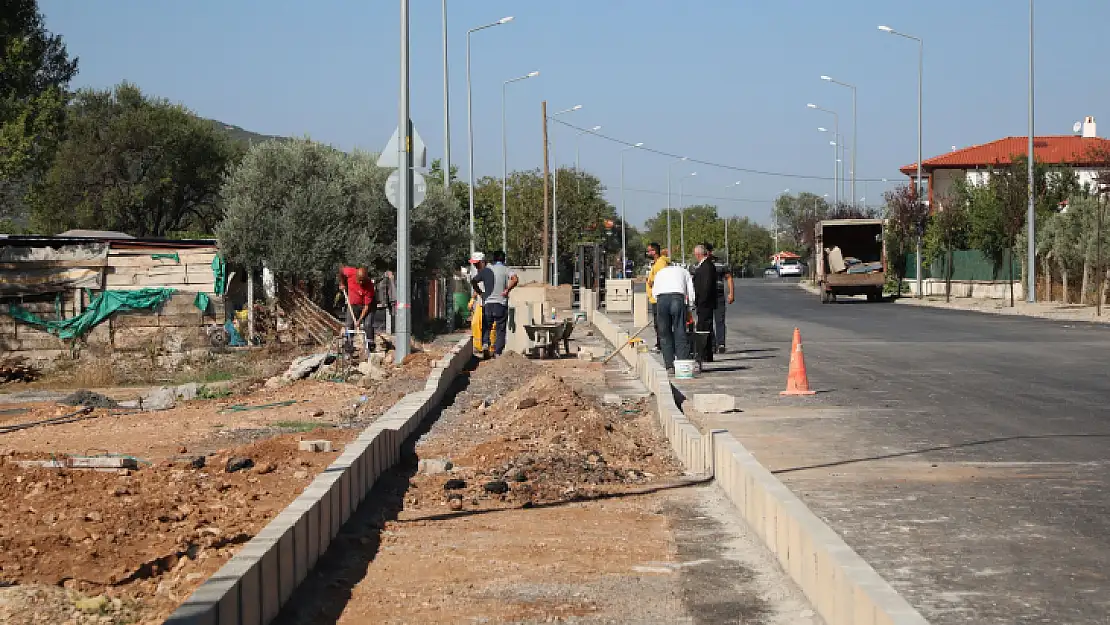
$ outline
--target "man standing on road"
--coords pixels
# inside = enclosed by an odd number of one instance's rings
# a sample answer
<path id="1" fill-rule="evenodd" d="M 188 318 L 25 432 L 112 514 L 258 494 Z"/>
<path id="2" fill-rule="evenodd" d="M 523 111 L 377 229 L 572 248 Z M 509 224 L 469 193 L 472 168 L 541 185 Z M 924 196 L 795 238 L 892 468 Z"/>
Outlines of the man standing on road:
<path id="1" fill-rule="evenodd" d="M 657 302 L 657 312 L 658 316 L 657 329 L 659 333 L 664 363 L 669 372 L 674 373 L 674 362 L 676 358 L 687 359 L 691 356 L 686 331 L 686 322 L 688 307 L 692 307 L 696 304 L 695 292 L 690 273 L 678 265 L 666 265 L 655 274 L 651 293 Z"/>
<path id="2" fill-rule="evenodd" d="M 375 294 L 376 308 L 383 311 L 382 327 L 384 332 L 388 333 L 392 333 L 394 329 L 393 323 L 395 311 L 394 286 L 394 275 L 392 271 L 387 270 L 378 281 Z"/>
<path id="3" fill-rule="evenodd" d="M 693 282 L 697 305 L 696 331 L 707 333 L 705 344 L 702 348 L 699 357 L 699 362 L 712 362 L 715 349 L 712 339 L 714 316 L 718 298 L 717 289 L 717 273 L 715 265 L 709 258 L 707 244 L 701 244 L 694 247 L 694 255 L 696 262 L 693 272 Z"/>
<path id="4" fill-rule="evenodd" d="M 666 254 L 661 252 L 659 243 L 653 242 L 649 244 L 647 254 L 652 263 L 648 277 L 647 284 L 647 292 L 649 299 L 649 306 L 653 321 L 656 338 L 655 351 L 659 351 L 660 345 L 658 315 L 658 306 L 657 301 L 653 294 L 653 287 L 655 278 L 660 270 L 670 264 L 670 260 Z"/>
<path id="5" fill-rule="evenodd" d="M 375 290 L 374 283 L 369 277 L 369 273 L 366 267 L 351 267 L 345 266 L 340 269 L 338 277 L 339 288 L 346 296 L 346 300 L 349 305 L 346 310 L 345 323 L 347 330 L 361 328 L 365 335 L 367 351 L 374 351 L 372 313 L 374 308 Z M 346 349 L 350 350 L 352 345 L 349 333 L 345 342 Z"/>
<path id="6" fill-rule="evenodd" d="M 493 352 L 495 356 L 502 356 L 506 340 L 506 326 L 508 315 L 508 300 L 510 292 L 517 286 L 518 276 L 504 264 L 506 257 L 503 250 L 493 252 L 493 264 L 485 267 L 471 280 L 475 293 L 481 295 L 483 300 L 482 315 L 482 349 L 484 358 L 489 358 L 491 334 L 496 323 L 495 337 L 493 341 Z"/>
<path id="7" fill-rule="evenodd" d="M 730 268 L 715 256 L 712 244 L 705 244 L 710 255 L 710 260 L 714 263 L 717 273 L 717 300 L 713 315 L 714 322 L 713 333 L 717 353 L 722 354 L 726 352 L 726 327 L 725 322 L 726 306 L 734 303 L 735 296 L 733 276 Z"/>

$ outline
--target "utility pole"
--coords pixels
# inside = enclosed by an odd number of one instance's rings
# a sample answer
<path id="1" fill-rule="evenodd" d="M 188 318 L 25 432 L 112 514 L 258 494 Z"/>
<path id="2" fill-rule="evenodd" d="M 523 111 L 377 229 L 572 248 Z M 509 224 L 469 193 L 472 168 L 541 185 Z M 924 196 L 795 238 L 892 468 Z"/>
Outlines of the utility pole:
<path id="1" fill-rule="evenodd" d="M 543 182 L 543 228 L 542 245 L 543 255 L 541 261 L 542 282 L 546 285 L 549 281 L 549 239 L 550 219 L 549 178 L 550 174 L 548 152 L 548 128 L 547 103 L 545 99 L 541 104 L 542 124 L 543 158 L 544 175 Z"/>
<path id="2" fill-rule="evenodd" d="M 451 164 L 449 98 L 448 29 L 447 0 L 442 0 L 442 32 L 443 54 L 444 132 L 444 158 L 443 163 L 444 169 L 443 178 L 449 204 L 454 206 L 454 198 L 451 192 Z"/>
<path id="3" fill-rule="evenodd" d="M 395 363 L 400 364 L 409 353 L 411 331 L 410 326 L 411 314 L 409 240 L 409 218 L 413 201 L 413 154 L 412 149 L 413 131 L 410 117 L 409 84 L 410 63 L 409 54 L 409 0 L 401 0 L 400 6 L 401 18 L 401 38 L 400 61 L 401 67 L 399 127 L 403 132 L 403 140 L 398 142 L 398 159 L 400 179 L 397 224 L 396 314 L 395 337 Z"/>
<path id="4" fill-rule="evenodd" d="M 1027 272 L 1026 301 L 1032 303 L 1036 301 L 1035 294 L 1035 260 L 1036 256 L 1035 229 L 1034 131 L 1034 0 L 1029 0 L 1029 46 L 1028 127 L 1027 188 Z"/>

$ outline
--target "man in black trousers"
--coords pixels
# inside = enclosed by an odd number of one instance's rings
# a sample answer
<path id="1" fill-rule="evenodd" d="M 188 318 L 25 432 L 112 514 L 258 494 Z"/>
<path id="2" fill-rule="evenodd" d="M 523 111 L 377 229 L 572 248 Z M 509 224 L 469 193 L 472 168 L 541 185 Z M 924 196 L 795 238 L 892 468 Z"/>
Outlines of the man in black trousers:
<path id="1" fill-rule="evenodd" d="M 692 272 L 696 306 L 696 330 L 700 332 L 707 332 L 711 338 L 713 328 L 714 310 L 717 304 L 717 272 L 714 263 L 710 261 L 706 244 L 696 245 L 694 252 L 694 257 L 697 262 Z M 707 339 L 697 359 L 701 362 L 712 362 L 715 349 L 712 341 Z"/>

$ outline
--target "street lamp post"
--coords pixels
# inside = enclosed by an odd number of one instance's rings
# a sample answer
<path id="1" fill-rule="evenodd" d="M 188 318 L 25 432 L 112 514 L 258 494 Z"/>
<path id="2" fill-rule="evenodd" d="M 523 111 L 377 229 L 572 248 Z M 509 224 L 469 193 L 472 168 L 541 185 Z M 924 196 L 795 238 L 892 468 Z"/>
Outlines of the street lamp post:
<path id="1" fill-rule="evenodd" d="M 840 160 L 836 149 L 834 147 L 834 191 L 834 206 L 837 204 L 839 196 L 840 186 Z M 840 137 L 838 133 L 833 132 L 834 139 L 830 142 L 830 145 L 839 145 Z M 825 127 L 819 127 L 818 132 L 829 132 Z"/>
<path id="2" fill-rule="evenodd" d="M 501 191 L 502 227 L 501 250 L 507 253 L 507 145 L 506 122 L 506 96 L 507 86 L 512 83 L 528 79 L 539 75 L 539 71 L 534 71 L 522 76 L 508 80 L 503 82 L 502 105 L 502 183 Z"/>
<path id="3" fill-rule="evenodd" d="M 620 195 L 621 203 L 621 257 L 622 261 L 621 270 L 621 276 L 625 278 L 625 273 L 627 266 L 626 233 L 625 222 L 626 224 L 624 173 L 624 156 L 625 152 L 639 148 L 643 146 L 643 142 L 638 142 L 633 145 L 620 150 L 620 173 L 621 191 Z"/>
<path id="4" fill-rule="evenodd" d="M 827 109 L 812 103 L 807 104 L 808 108 L 824 112 L 833 115 L 834 119 L 834 136 L 838 138 L 839 136 L 839 117 L 838 113 L 830 109 Z M 837 167 L 834 173 L 834 204 L 839 204 L 840 200 L 839 181 L 839 167 Z"/>
<path id="5" fill-rule="evenodd" d="M 442 36 L 443 58 L 443 91 L 444 113 L 444 159 L 443 163 L 444 169 L 443 173 L 444 187 L 447 192 L 448 201 L 454 207 L 453 196 L 451 192 L 451 151 L 450 144 L 451 134 L 450 127 L 448 47 L 448 27 L 447 0 L 442 0 Z"/>
<path id="6" fill-rule="evenodd" d="M 918 42 L 919 47 L 918 80 L 918 132 L 917 159 L 915 185 L 915 199 L 920 205 L 922 193 L 921 185 L 922 177 L 922 102 L 923 80 L 923 39 L 896 31 L 889 26 L 881 25 L 878 30 Z M 918 299 L 923 297 L 922 262 L 922 240 L 921 223 L 917 225 L 917 233 L 915 267 L 917 294 Z M 1030 132 L 1030 143 L 1032 140 L 1032 132 Z"/>
<path id="7" fill-rule="evenodd" d="M 853 135 L 851 151 L 851 169 L 850 173 L 851 177 L 851 191 L 852 205 L 856 206 L 856 168 L 857 164 L 858 136 L 857 97 L 857 90 L 855 85 L 850 84 L 836 80 L 828 76 L 824 75 L 820 79 L 851 89 L 852 91 L 853 123 Z"/>
<path id="8" fill-rule="evenodd" d="M 471 29 L 467 31 L 466 58 L 468 136 L 469 170 L 469 230 L 471 255 L 476 250 L 475 231 L 475 202 L 474 187 L 475 183 L 472 108 L 471 65 L 471 35 L 479 31 L 511 22 L 514 18 L 510 15 L 495 22 Z"/>
<path id="9" fill-rule="evenodd" d="M 672 170 L 674 165 L 687 161 L 689 157 L 682 157 L 668 165 L 667 187 L 668 187 L 667 193 L 668 197 L 667 210 L 667 245 L 668 253 L 673 258 L 672 240 L 671 233 L 671 216 L 672 210 L 671 200 L 672 196 L 671 191 Z"/>
<path id="10" fill-rule="evenodd" d="M 602 129 L 602 125 L 595 125 L 595 126 L 587 130 L 580 131 L 576 136 L 576 150 L 575 167 L 576 173 L 580 173 L 580 140 L 583 134 L 592 134 Z M 577 183 L 578 190 L 580 193 L 580 176 L 578 176 L 576 181 Z"/>
<path id="11" fill-rule="evenodd" d="M 554 133 L 551 134 L 550 140 L 552 155 L 552 162 L 554 170 L 554 175 L 552 197 L 552 273 L 552 286 L 558 286 L 558 252 L 557 195 L 559 174 L 554 137 Z M 551 118 L 576 111 L 581 109 L 582 105 L 579 104 L 552 114 Z"/>
<path id="12" fill-rule="evenodd" d="M 1035 102 L 1034 91 L 1034 0 L 1029 0 L 1029 54 L 1028 103 L 1027 192 L 1027 223 L 1028 227 L 1027 246 L 1027 272 L 1026 301 L 1032 303 L 1036 301 L 1035 294 L 1035 275 L 1036 271 L 1035 254 L 1035 206 L 1034 153 L 1034 106 Z M 1100 288 L 1099 295 L 1100 315 L 1101 309 L 1102 293 Z M 1103 278 L 1100 273 L 1100 285 Z M 1101 218 L 1101 207 L 1099 215 Z"/>
<path id="13" fill-rule="evenodd" d="M 724 220 L 724 235 L 725 257 L 725 263 L 726 267 L 729 266 L 729 256 L 728 233 L 728 227 L 730 219 L 731 218 L 727 217 Z M 737 186 L 741 185 L 741 181 L 737 181 L 732 184 L 726 186 L 726 189 L 732 189 Z"/>
<path id="14" fill-rule="evenodd" d="M 697 175 L 697 172 L 693 172 L 680 178 L 679 208 L 680 214 L 680 245 L 682 249 L 682 263 L 686 265 L 686 253 L 684 233 L 684 217 L 685 209 L 683 197 L 684 197 L 684 183 L 686 179 Z"/>

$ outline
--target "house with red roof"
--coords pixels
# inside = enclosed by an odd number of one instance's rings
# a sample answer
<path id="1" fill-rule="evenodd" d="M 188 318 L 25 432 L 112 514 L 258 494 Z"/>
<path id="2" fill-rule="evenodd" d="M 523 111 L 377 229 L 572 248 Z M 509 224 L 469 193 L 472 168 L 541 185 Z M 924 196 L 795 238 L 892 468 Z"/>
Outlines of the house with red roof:
<path id="1" fill-rule="evenodd" d="M 1012 164 L 1014 157 L 1026 156 L 1028 148 L 1028 136 L 1011 136 L 988 143 L 957 150 L 922 161 L 922 175 L 927 185 L 927 202 L 932 205 L 934 198 L 948 196 L 957 180 L 966 179 L 975 184 L 984 184 L 989 177 L 991 168 L 1005 167 Z M 1034 153 L 1036 161 L 1050 166 L 1069 167 L 1077 172 L 1080 184 L 1093 185 L 1099 172 L 1110 168 L 1110 139 L 1098 138 L 1095 118 L 1088 116 L 1080 126 L 1081 133 L 1073 136 L 1063 135 L 1034 137 Z M 917 164 L 913 163 L 900 169 L 914 184 Z"/>

